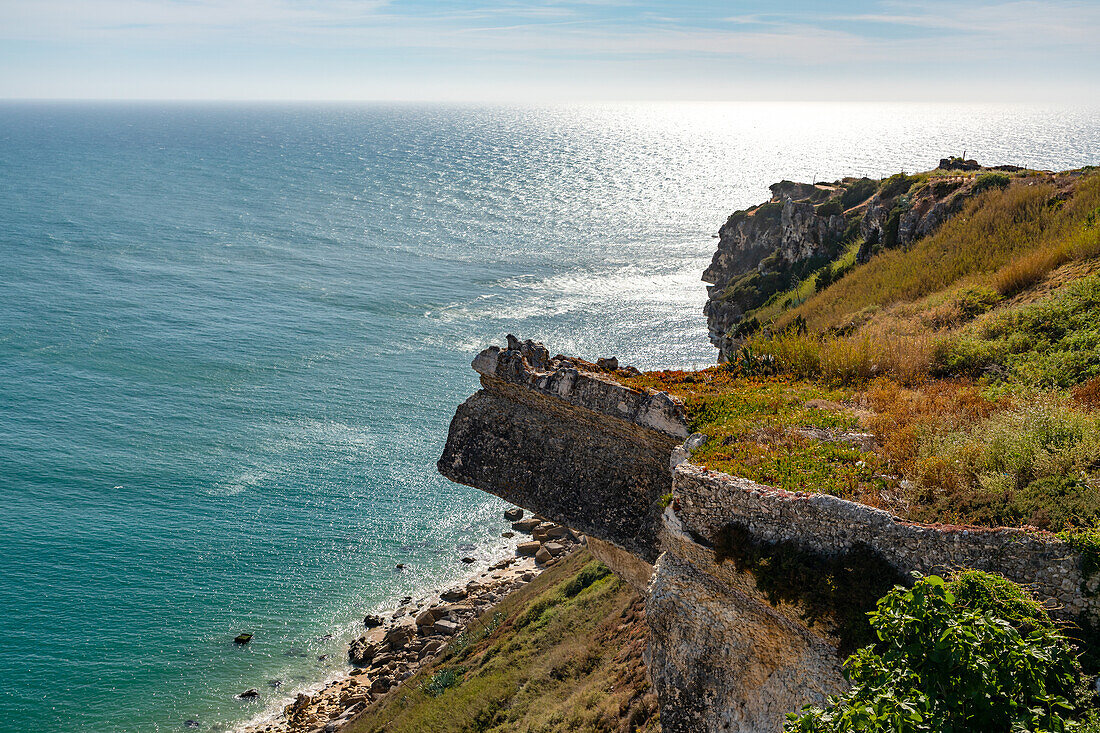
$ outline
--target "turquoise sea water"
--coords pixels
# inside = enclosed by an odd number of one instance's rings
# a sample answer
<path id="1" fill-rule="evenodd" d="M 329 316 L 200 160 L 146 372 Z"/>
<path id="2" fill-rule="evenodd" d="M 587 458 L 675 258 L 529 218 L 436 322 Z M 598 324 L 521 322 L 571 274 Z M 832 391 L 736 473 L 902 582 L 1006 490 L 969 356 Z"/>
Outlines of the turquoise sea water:
<path id="1" fill-rule="evenodd" d="M 700 310 L 706 293 L 698 278 L 714 247 L 712 234 L 731 211 L 765 199 L 769 182 L 926 169 L 944 155 L 966 153 L 985 162 L 1061 168 L 1100 162 L 1097 109 L 879 105 L 630 105 L 574 107 L 47 105 L 0 104 L 0 557 L 0 731 L 175 731 L 194 719 L 203 730 L 227 730 L 342 669 L 343 651 L 364 613 L 467 572 L 458 559 L 471 553 L 486 562 L 505 549 L 499 500 L 439 478 L 434 469 L 454 407 L 477 387 L 469 362 L 475 351 L 511 332 L 544 340 L 552 350 L 594 357 L 612 355 L 643 368 L 699 365 L 714 361 Z M 243 703 L 232 696 L 250 686 L 262 690 L 260 703 Z M 230 639 L 246 628 L 257 637 L 239 649 Z"/>

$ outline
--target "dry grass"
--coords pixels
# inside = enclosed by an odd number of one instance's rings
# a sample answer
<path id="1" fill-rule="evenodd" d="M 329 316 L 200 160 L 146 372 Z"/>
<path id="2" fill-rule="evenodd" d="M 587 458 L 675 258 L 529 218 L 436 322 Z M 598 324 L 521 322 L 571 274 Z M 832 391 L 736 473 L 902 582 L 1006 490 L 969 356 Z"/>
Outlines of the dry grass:
<path id="1" fill-rule="evenodd" d="M 1100 209 L 1100 175 L 1093 173 L 1078 180 L 1073 196 L 1063 203 L 1058 190 L 1050 183 L 1034 183 L 990 191 L 969 201 L 962 212 L 946 222 L 938 232 L 917 242 L 910 250 L 888 250 L 776 320 L 780 328 L 800 315 L 814 332 L 858 323 L 860 313 L 901 303 L 911 303 L 972 278 L 985 279 L 1002 294 L 1011 294 L 1036 282 L 1064 262 L 1100 255 L 1100 227 L 1095 223 Z"/>
<path id="2" fill-rule="evenodd" d="M 348 726 L 347 733 L 456 733 L 474 731 L 510 731 L 632 733 L 659 731 L 656 699 L 650 688 L 642 658 L 648 634 L 641 600 L 626 583 L 614 576 L 589 572 L 596 564 L 587 551 L 578 551 L 508 598 L 488 614 L 503 613 L 505 621 L 486 636 L 463 647 L 460 653 L 450 648 L 441 659 L 415 675 Z M 450 671 L 457 682 L 434 695 L 425 691 L 422 685 L 443 671 Z M 577 580 L 586 573 L 599 579 L 577 591 Z"/>

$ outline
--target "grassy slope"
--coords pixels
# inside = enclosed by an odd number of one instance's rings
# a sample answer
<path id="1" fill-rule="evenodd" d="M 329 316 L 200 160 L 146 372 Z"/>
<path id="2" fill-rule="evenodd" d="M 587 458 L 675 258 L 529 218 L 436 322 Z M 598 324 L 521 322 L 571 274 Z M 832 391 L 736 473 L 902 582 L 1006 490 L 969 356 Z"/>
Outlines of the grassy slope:
<path id="1" fill-rule="evenodd" d="M 1059 192 L 1051 183 L 1016 184 L 1003 191 L 993 190 L 971 200 L 960 214 L 947 221 L 939 231 L 915 244 L 911 249 L 886 251 L 778 319 L 779 325 L 801 315 L 812 330 L 846 325 L 865 310 L 920 300 L 971 277 L 1007 296 L 1036 282 L 1048 272 L 1072 259 L 1082 259 L 1100 254 L 1100 228 L 1095 225 L 1100 202 L 1100 174 L 1094 173 L 1082 177 L 1071 199 L 1062 204 L 1054 195 Z"/>
<path id="2" fill-rule="evenodd" d="M 446 733 L 452 731 L 513 731 L 549 733 L 572 731 L 634 732 L 659 730 L 655 697 L 650 691 L 642 658 L 647 636 L 640 597 L 582 549 L 508 598 L 484 617 L 484 630 L 456 639 L 442 659 L 417 674 L 349 726 L 346 733 Z"/>
<path id="3" fill-rule="evenodd" d="M 711 437 L 692 458 L 703 465 L 787 489 L 824 492 L 885 508 L 915 520 L 1064 529 L 1096 527 L 1100 522 L 1100 274 L 1100 173 L 1021 182 L 980 195 L 936 233 L 905 250 L 889 250 L 790 309 L 773 312 L 773 331 L 753 337 L 733 364 L 698 372 L 658 372 L 624 380 L 637 387 L 666 389 L 684 400 L 693 428 Z M 835 440 L 836 435 L 804 428 L 867 429 L 878 439 L 874 450 Z M 807 331 L 782 330 L 800 316 Z"/>

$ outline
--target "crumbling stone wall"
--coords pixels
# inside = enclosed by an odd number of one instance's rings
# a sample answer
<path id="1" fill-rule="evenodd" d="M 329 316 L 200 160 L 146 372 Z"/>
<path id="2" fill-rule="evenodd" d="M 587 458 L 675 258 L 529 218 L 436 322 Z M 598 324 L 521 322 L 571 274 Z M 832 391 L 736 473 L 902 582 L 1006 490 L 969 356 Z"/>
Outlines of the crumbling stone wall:
<path id="1" fill-rule="evenodd" d="M 680 522 L 696 535 L 710 540 L 727 523 L 744 523 L 755 537 L 770 541 L 790 540 L 825 555 L 839 554 L 859 543 L 867 544 L 901 572 L 942 573 L 963 567 L 995 572 L 1030 588 L 1037 598 L 1047 601 L 1055 615 L 1072 619 L 1084 612 L 1095 618 L 1100 617 L 1100 597 L 1094 595 L 1098 578 L 1089 579 L 1090 591 L 1083 592 L 1080 556 L 1069 545 L 1048 533 L 1009 528 L 988 529 L 968 526 L 926 525 L 903 521 L 887 512 L 828 495 L 789 492 L 685 463 L 675 467 L 674 489 Z"/>

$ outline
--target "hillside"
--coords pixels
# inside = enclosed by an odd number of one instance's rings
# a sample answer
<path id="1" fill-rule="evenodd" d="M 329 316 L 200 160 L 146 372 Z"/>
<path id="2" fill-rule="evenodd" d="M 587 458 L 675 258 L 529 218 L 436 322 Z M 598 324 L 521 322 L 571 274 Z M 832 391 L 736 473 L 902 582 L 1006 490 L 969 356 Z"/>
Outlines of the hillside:
<path id="1" fill-rule="evenodd" d="M 581 549 L 500 604 L 449 646 L 442 658 L 425 668 L 343 730 L 347 733 L 440 733 L 464 731 L 506 731 L 639 733 L 660 730 L 655 699 L 646 676 L 642 656 L 647 638 L 642 601 L 634 591 Z"/>
<path id="2" fill-rule="evenodd" d="M 621 379 L 639 387 L 665 389 L 685 401 L 692 427 L 710 438 L 692 457 L 703 465 L 792 490 L 821 491 L 886 509 L 913 520 L 996 526 L 1029 526 L 1056 531 L 1093 528 L 1100 519 L 1100 324 L 1100 174 L 1092 169 L 1040 176 L 1022 170 L 974 195 L 983 174 L 978 174 L 961 209 L 934 232 L 905 246 L 879 251 L 808 288 L 836 265 L 824 265 L 786 292 L 810 292 L 804 299 L 784 297 L 744 313 L 755 325 L 720 367 L 696 373 L 658 373 Z M 942 176 L 914 177 L 929 189 Z M 866 250 L 865 241 L 856 238 L 849 249 Z"/>

